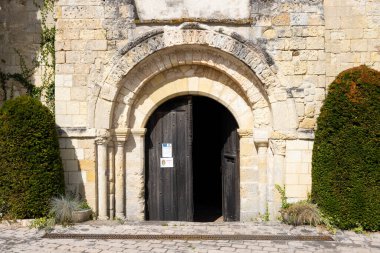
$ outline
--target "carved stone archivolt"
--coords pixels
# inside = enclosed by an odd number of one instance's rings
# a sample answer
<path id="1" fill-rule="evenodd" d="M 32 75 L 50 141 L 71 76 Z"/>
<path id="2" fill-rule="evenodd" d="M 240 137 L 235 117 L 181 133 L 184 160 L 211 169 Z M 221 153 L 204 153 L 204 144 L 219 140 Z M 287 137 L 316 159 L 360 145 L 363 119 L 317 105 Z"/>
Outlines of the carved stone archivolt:
<path id="1" fill-rule="evenodd" d="M 138 38 L 120 50 L 119 54 L 113 60 L 115 66 L 106 78 L 105 83 L 111 85 L 115 84 L 115 80 L 120 79 L 120 75 L 128 73 L 131 69 L 148 56 L 162 49 L 172 47 L 178 45 L 204 45 L 221 50 L 229 54 L 234 56 L 252 69 L 264 85 L 268 88 L 278 86 L 279 82 L 270 66 L 271 62 L 261 50 L 255 45 L 251 43 L 234 33 L 230 33 L 229 35 L 211 30 L 184 29 L 172 28 L 160 29 L 151 32 Z"/>
<path id="2" fill-rule="evenodd" d="M 152 31 L 138 38 L 119 51 L 117 55 L 112 59 L 110 71 L 100 83 L 100 89 L 94 93 L 95 98 L 91 107 L 93 111 L 95 128 L 105 127 L 111 123 L 96 119 L 100 115 L 111 120 L 111 109 L 106 109 L 114 106 L 115 101 L 131 104 L 141 85 L 154 76 L 165 70 L 176 66 L 196 64 L 210 66 L 228 75 L 242 87 L 247 96 L 252 98 L 252 103 L 255 103 L 251 87 L 258 88 L 270 103 L 276 102 L 278 98 L 287 96 L 278 96 L 278 92 L 284 89 L 276 76 L 272 62 L 260 48 L 233 32 L 215 31 L 204 25 L 200 25 L 182 26 L 183 29 L 169 27 Z M 102 112 L 106 111 L 106 115 Z"/>

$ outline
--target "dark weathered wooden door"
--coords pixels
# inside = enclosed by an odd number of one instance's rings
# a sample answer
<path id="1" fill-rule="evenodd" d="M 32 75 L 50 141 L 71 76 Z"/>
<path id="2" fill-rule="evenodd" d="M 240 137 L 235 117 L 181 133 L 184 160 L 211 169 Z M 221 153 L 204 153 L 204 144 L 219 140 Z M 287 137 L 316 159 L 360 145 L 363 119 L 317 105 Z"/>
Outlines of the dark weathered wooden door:
<path id="1" fill-rule="evenodd" d="M 232 115 L 226 114 L 223 126 L 224 145 L 222 151 L 221 157 L 222 181 L 222 209 L 224 221 L 240 221 L 240 191 L 239 158 L 239 137 L 237 131 L 237 125 L 235 120 Z"/>
<path id="2" fill-rule="evenodd" d="M 182 97 L 172 100 L 157 109 L 150 118 L 147 127 L 147 132 L 145 140 L 146 151 L 146 220 L 171 220 L 192 221 L 193 217 L 193 195 L 192 162 L 192 98 L 190 97 Z M 162 143 L 172 143 L 174 166 L 171 168 L 162 168 L 160 164 L 160 159 L 162 156 Z"/>

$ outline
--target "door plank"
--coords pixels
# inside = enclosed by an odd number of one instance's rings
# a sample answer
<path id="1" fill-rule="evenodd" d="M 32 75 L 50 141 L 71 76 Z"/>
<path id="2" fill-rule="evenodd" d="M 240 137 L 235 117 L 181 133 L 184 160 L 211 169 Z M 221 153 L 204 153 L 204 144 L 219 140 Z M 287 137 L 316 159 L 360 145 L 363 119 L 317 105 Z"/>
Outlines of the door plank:
<path id="1" fill-rule="evenodd" d="M 223 126 L 223 131 L 225 138 L 224 146 L 222 152 L 222 162 L 221 160 L 222 168 L 222 187 L 223 199 L 222 203 L 223 207 L 223 217 L 224 221 L 240 221 L 240 184 L 239 161 L 239 137 L 237 131 L 237 124 L 232 115 L 226 115 L 225 123 Z"/>
<path id="2" fill-rule="evenodd" d="M 152 114 L 147 125 L 146 145 L 147 149 L 146 166 L 147 179 L 146 188 L 146 219 L 151 220 L 176 220 L 191 221 L 193 216 L 192 179 L 192 172 L 191 161 L 192 157 L 191 146 L 191 135 L 192 130 L 191 119 L 188 118 L 192 116 L 191 107 L 191 97 L 183 97 L 169 102 L 160 107 Z M 161 168 L 159 162 L 161 157 L 162 143 L 172 143 L 174 163 L 174 168 Z"/>

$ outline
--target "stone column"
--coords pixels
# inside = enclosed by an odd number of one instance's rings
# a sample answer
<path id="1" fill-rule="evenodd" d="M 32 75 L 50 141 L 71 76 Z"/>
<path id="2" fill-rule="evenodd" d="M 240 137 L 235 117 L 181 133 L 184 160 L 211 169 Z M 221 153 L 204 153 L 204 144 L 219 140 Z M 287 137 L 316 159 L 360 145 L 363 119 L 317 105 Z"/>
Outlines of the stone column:
<path id="1" fill-rule="evenodd" d="M 255 142 L 257 148 L 258 156 L 259 181 L 259 208 L 260 212 L 262 215 L 266 213 L 267 209 L 268 201 L 267 196 L 267 192 L 268 178 L 270 178 L 271 177 L 270 172 L 268 174 L 267 156 L 268 156 L 267 152 L 268 148 L 268 142 L 267 142 L 261 141 L 263 142 Z"/>
<path id="2" fill-rule="evenodd" d="M 257 154 L 258 162 L 257 160 L 258 172 L 258 193 L 259 197 L 258 206 L 260 214 L 263 215 L 266 213 L 268 204 L 268 193 L 267 189 L 268 181 L 268 177 L 270 177 L 270 173 L 268 173 L 268 130 L 266 129 L 256 128 L 258 129 L 254 129 L 253 139 L 254 139 L 255 146 L 257 150 Z"/>
<path id="3" fill-rule="evenodd" d="M 116 131 L 115 152 L 115 214 L 117 218 L 125 219 L 125 170 L 126 172 L 125 165 L 125 142 L 128 134 L 128 130 L 124 131 L 118 130 Z"/>
<path id="4" fill-rule="evenodd" d="M 145 172 L 144 170 L 145 138 L 146 128 L 138 128 L 136 129 L 131 129 L 132 136 L 128 138 L 126 147 L 127 151 L 126 158 L 126 202 L 127 200 L 126 209 L 126 218 L 129 220 L 144 220 L 144 210 L 145 202 L 144 187 L 145 189 L 144 180 L 144 176 Z"/>
<path id="5" fill-rule="evenodd" d="M 280 209 L 281 205 L 281 201 L 280 196 L 275 187 L 276 183 L 282 187 L 283 187 L 285 182 L 284 178 L 285 172 L 285 163 L 286 141 L 284 140 L 270 140 L 270 146 L 272 150 L 273 154 L 273 164 L 272 173 L 273 175 L 268 183 L 268 200 L 272 203 L 272 207 L 271 214 L 277 214 Z"/>
<path id="6" fill-rule="evenodd" d="M 108 196 L 108 206 L 109 218 L 112 219 L 114 218 L 115 210 L 115 165 L 114 161 L 115 151 L 114 146 L 109 143 L 108 146 Z"/>
<path id="7" fill-rule="evenodd" d="M 258 195 L 258 169 L 257 165 L 255 145 L 253 139 L 253 133 L 252 129 L 238 129 L 238 133 L 240 138 L 240 180 L 240 217 L 241 221 L 247 221 L 252 220 L 256 218 L 259 212 L 258 207 L 259 200 Z"/>
<path id="8" fill-rule="evenodd" d="M 109 218 L 107 212 L 108 196 L 107 185 L 107 171 L 108 167 L 107 148 L 108 140 L 109 142 L 108 136 L 101 136 L 96 139 L 97 149 L 97 163 L 98 167 L 97 169 L 97 173 L 98 193 L 97 191 L 98 199 L 98 219 L 105 220 Z"/>

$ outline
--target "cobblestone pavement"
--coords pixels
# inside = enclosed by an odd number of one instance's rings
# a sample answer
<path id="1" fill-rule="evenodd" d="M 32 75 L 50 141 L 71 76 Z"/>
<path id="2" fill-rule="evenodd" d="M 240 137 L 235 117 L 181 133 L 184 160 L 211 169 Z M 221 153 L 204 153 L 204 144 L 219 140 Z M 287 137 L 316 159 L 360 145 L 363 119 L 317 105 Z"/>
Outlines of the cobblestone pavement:
<path id="1" fill-rule="evenodd" d="M 307 252 L 361 252 L 380 253 L 380 233 L 356 234 L 351 231 L 338 231 L 333 237 L 334 241 L 259 241 L 255 240 L 235 241 L 214 241 L 210 240 L 200 241 L 170 240 L 125 240 L 65 239 L 47 239 L 41 238 L 46 232 L 17 225 L 0 224 L 0 252 L 92 252 L 97 253 L 120 252 L 207 252 L 211 253 L 222 252 L 290 252 L 300 253 Z M 274 222 L 268 223 L 241 222 L 237 223 L 220 223 L 148 222 L 137 223 L 129 222 L 122 224 L 116 221 L 101 222 L 96 220 L 87 223 L 64 228 L 58 226 L 50 233 L 99 234 L 200 234 L 207 235 L 230 234 L 277 235 L 318 235 L 327 234 L 327 232 L 313 227 L 306 226 L 294 227 Z"/>

